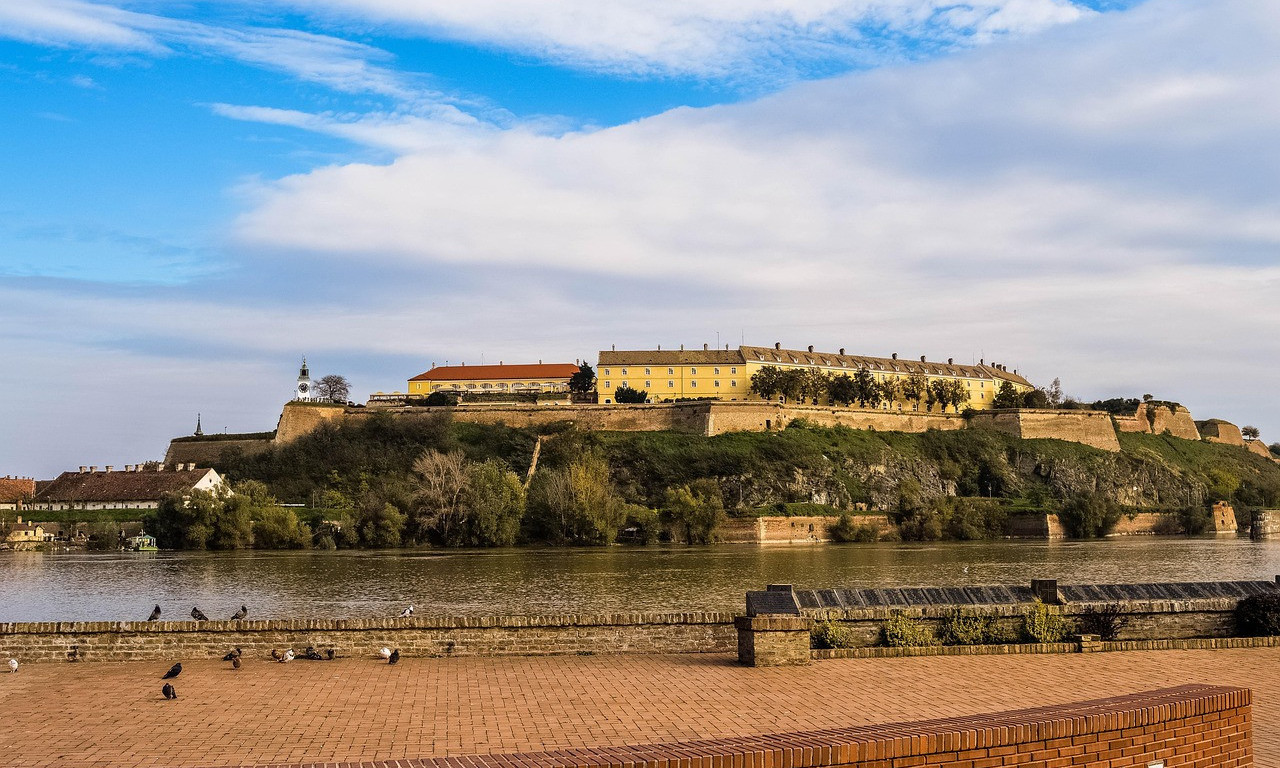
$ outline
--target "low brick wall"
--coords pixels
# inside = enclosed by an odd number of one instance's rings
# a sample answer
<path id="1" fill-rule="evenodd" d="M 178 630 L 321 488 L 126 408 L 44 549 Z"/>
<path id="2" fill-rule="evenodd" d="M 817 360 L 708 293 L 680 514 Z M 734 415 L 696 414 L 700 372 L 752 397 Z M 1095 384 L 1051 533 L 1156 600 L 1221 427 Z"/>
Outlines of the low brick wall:
<path id="1" fill-rule="evenodd" d="M 219 657 L 238 646 L 249 656 L 268 657 L 272 649 L 334 648 L 340 656 L 375 656 L 381 647 L 399 648 L 405 656 L 480 656 L 568 654 L 733 652 L 737 644 L 732 613 L 686 613 L 682 614 L 625 614 L 590 616 L 502 617 L 418 617 L 403 619 L 361 620 L 125 622 L 60 622 L 0 624 L 0 658 L 16 657 L 24 662 L 150 660 Z"/>
<path id="2" fill-rule="evenodd" d="M 1002 766 L 1035 766 L 1057 768 L 1073 766 L 1144 766 L 1159 760 L 1171 768 L 1245 768 L 1253 764 L 1251 694 L 1244 688 L 1193 685 L 1062 705 L 935 720 L 718 739 L 611 747 L 575 748 L 533 753 L 493 754 L 360 763 L 369 768 L 511 768 L 515 766 L 558 766 L 562 768 L 909 768 L 926 765 L 947 768 L 996 768 Z M 833 702 L 833 706 L 857 706 L 852 702 Z"/>

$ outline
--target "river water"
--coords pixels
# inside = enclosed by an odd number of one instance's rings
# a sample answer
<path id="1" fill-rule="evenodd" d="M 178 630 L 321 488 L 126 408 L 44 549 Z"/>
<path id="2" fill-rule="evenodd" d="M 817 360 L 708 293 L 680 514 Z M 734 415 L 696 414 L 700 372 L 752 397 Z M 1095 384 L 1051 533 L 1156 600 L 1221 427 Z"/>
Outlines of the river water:
<path id="1" fill-rule="evenodd" d="M 250 618 L 362 618 L 397 615 L 405 605 L 414 605 L 417 615 L 530 615 L 567 613 L 741 611 L 745 591 L 773 583 L 791 583 L 801 588 L 1028 583 L 1033 578 L 1056 578 L 1065 583 L 1236 580 L 1272 580 L 1280 571 L 1280 544 L 1230 537 L 1197 539 L 1136 537 L 1096 541 L 1013 541 L 919 544 L 891 543 L 836 545 L 721 545 L 709 547 L 615 547 L 587 549 L 432 550 L 199 553 L 0 553 L 0 621 L 143 620 L 157 602 L 168 619 L 184 619 L 194 605 L 215 619 L 227 619 L 242 603 L 250 607 Z"/>

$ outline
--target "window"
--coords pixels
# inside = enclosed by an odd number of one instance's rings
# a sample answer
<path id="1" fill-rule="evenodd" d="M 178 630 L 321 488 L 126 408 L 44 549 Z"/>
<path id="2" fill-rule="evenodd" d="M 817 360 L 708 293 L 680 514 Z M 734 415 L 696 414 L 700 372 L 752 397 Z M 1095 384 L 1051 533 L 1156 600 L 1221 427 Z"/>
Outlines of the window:
<path id="1" fill-rule="evenodd" d="M 980 393 L 980 400 L 984 400 L 985 398 L 985 393 Z"/>
<path id="2" fill-rule="evenodd" d="M 730 383 L 730 387 L 735 387 L 738 385 L 737 384 L 736 380 L 731 380 Z"/>
<path id="3" fill-rule="evenodd" d="M 696 388 L 696 380 L 691 380 L 690 383 L 690 387 L 692 388 Z"/>
<path id="4" fill-rule="evenodd" d="M 604 370 L 603 368 L 603 374 L 606 375 L 612 375 L 610 374 L 610 370 L 609 368 L 605 368 Z"/>
<path id="5" fill-rule="evenodd" d="M 624 388 L 629 386 L 628 382 L 624 380 L 620 384 L 620 388 Z"/>
<path id="6" fill-rule="evenodd" d="M 622 368 L 621 371 L 621 375 L 626 376 L 627 374 L 627 370 L 626 368 Z"/>
<path id="7" fill-rule="evenodd" d="M 649 368 L 645 368 L 645 375 L 647 376 L 651 375 L 651 369 Z"/>
<path id="8" fill-rule="evenodd" d="M 730 369 L 730 373 L 734 375 L 736 375 L 737 371 L 736 367 L 731 367 Z"/>
<path id="9" fill-rule="evenodd" d="M 670 380 L 668 382 L 668 388 L 673 388 L 674 386 L 674 381 Z"/>
<path id="10" fill-rule="evenodd" d="M 718 368 L 714 368 L 713 372 L 716 376 L 720 375 L 720 368 L 716 367 Z"/>
<path id="11" fill-rule="evenodd" d="M 646 380 L 644 385 L 646 389 L 651 389 L 652 385 L 651 381 Z"/>
<path id="12" fill-rule="evenodd" d="M 695 368 L 690 368 L 690 374 L 692 375 L 696 375 L 697 373 L 697 369 Z"/>
<path id="13" fill-rule="evenodd" d="M 715 380 L 714 383 L 714 387 L 716 388 L 720 388 L 721 384 L 719 380 Z"/>
<path id="14" fill-rule="evenodd" d="M 606 380 L 603 384 L 604 388 L 607 389 L 611 388 L 611 384 L 610 381 Z"/>
<path id="15" fill-rule="evenodd" d="M 674 369 L 672 368 L 668 368 L 668 375 L 673 375 L 674 373 Z"/>

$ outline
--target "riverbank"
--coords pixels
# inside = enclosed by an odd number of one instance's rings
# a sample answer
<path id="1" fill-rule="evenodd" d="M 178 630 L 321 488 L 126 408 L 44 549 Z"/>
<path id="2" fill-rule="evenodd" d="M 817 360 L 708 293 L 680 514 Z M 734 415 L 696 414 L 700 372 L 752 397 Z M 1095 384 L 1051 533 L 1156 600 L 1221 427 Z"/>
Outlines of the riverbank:
<path id="1" fill-rule="evenodd" d="M 179 768 L 376 760 L 597 748 L 630 744 L 749 736 L 959 716 L 1107 697 L 1196 682 L 1253 688 L 1254 766 L 1280 767 L 1280 648 L 1203 651 L 1154 651 L 1097 654 L 830 660 L 802 668 L 744 668 L 729 655 L 408 659 L 393 667 L 372 658 L 283 664 L 251 660 L 239 672 L 218 661 L 190 661 L 176 682 L 180 698 L 172 703 L 161 699 L 159 678 L 169 663 L 109 663 L 89 665 L 33 665 L 16 675 L 0 674 L 0 749 L 8 768 L 91 764 L 110 768 L 156 763 Z"/>

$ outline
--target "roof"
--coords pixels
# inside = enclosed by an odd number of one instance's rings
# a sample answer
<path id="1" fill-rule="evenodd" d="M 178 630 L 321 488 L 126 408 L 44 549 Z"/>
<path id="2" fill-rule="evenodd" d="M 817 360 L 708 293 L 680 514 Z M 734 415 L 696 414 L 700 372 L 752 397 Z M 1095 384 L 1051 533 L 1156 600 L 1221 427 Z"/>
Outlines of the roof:
<path id="1" fill-rule="evenodd" d="M 649 365 L 679 365 L 702 364 L 743 365 L 745 361 L 740 350 L 704 350 L 668 350 L 600 351 L 598 360 L 600 366 L 611 365 L 615 366 L 632 365 L 638 366 Z"/>
<path id="2" fill-rule="evenodd" d="M 745 347 L 740 347 L 743 357 L 749 362 L 755 362 L 767 365 L 810 365 L 830 368 L 867 369 L 885 372 L 907 374 L 918 373 L 923 375 L 946 376 L 999 380 L 1030 387 L 1030 382 L 1018 375 L 991 365 L 967 365 L 942 362 L 911 360 L 840 354 L 817 351 L 813 352 L 765 347 Z"/>
<path id="3" fill-rule="evenodd" d="M 12 503 L 26 500 L 35 494 L 35 480 L 31 478 L 2 477 L 0 481 L 0 503 Z"/>
<path id="4" fill-rule="evenodd" d="M 38 503 L 57 502 L 99 502 L 159 500 L 166 493 L 189 491 L 212 470 L 199 468 L 192 470 L 167 471 L 162 470 L 95 472 L 63 472 L 38 494 L 34 501 Z"/>
<path id="5" fill-rule="evenodd" d="M 571 363 L 562 363 L 542 364 L 537 364 L 436 366 L 429 370 L 410 379 L 410 381 L 506 380 L 545 379 L 567 379 L 580 370 L 579 365 Z"/>

